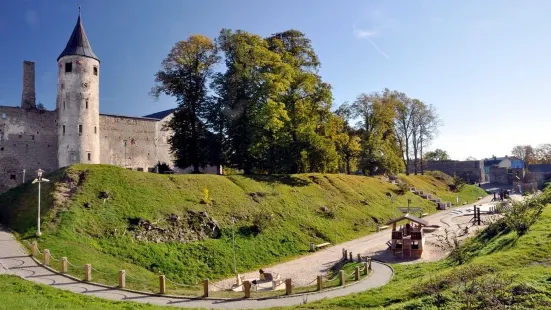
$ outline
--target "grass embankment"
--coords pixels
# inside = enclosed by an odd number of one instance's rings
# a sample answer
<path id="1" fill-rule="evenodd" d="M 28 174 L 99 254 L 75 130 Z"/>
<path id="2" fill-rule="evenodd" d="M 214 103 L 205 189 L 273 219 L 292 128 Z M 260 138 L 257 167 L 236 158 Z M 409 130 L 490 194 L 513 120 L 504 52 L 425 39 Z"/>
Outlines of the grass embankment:
<path id="1" fill-rule="evenodd" d="M 364 309 L 467 309 L 467 302 L 471 302 L 470 309 L 503 309 L 505 303 L 512 309 L 551 309 L 551 205 L 547 205 L 539 219 L 525 235 L 518 237 L 516 233 L 508 230 L 505 225 L 495 225 L 466 242 L 462 249 L 468 260 L 460 265 L 448 259 L 437 262 L 408 265 L 393 265 L 395 276 L 388 285 L 368 292 L 322 302 L 301 307 L 311 309 L 337 309 L 341 308 Z M 498 299 L 502 304 L 490 305 Z"/>
<path id="2" fill-rule="evenodd" d="M 408 198 L 425 212 L 435 212 L 434 204 L 408 192 L 391 201 L 386 194 L 397 190 L 396 186 L 375 178 L 356 176 L 311 174 L 284 176 L 163 175 L 131 171 L 108 165 L 76 165 L 47 176 L 51 181 L 42 185 L 42 237 L 38 240 L 40 249 L 48 248 L 56 259 L 66 256 L 75 267 L 70 267 L 70 274 L 82 275 L 82 265 L 89 263 L 103 273 L 93 272 L 94 281 L 115 285 L 119 269 L 126 269 L 128 287 L 155 291 L 159 288 L 156 274 L 162 273 L 177 283 L 194 284 L 205 278 L 218 279 L 233 275 L 232 227 L 231 218 L 236 218 L 235 229 L 237 269 L 241 272 L 266 266 L 307 253 L 309 242 L 321 243 L 325 242 L 338 243 L 365 235 L 376 230 L 376 225 L 398 215 L 397 206 L 406 206 Z M 184 218 L 188 210 L 205 211 L 220 224 L 221 238 L 186 243 L 176 242 L 146 242 L 136 240 L 128 229 L 131 219 L 140 218 L 163 224 L 168 215 L 174 214 Z M 30 240 L 34 238 L 36 224 L 37 186 L 27 183 L 0 196 L 0 219 L 19 234 L 20 238 Z M 168 293 L 200 294 L 200 288 L 184 288 L 167 282 Z M 481 190 L 466 187 L 458 194 L 465 200 L 472 200 L 485 193 Z M 409 176 L 415 182 L 425 181 L 433 184 L 441 182 L 430 176 Z M 443 184 L 436 189 L 436 196 L 447 196 L 447 187 Z M 209 190 L 208 197 L 203 196 L 205 187 Z M 101 192 L 108 193 L 108 198 L 104 199 Z M 424 190 L 422 185 L 415 186 Z"/>
<path id="3" fill-rule="evenodd" d="M 77 294 L 44 285 L 37 284 L 20 278 L 15 276 L 5 275 L 0 275 L 0 288 L 1 296 L 0 309 L 10 310 L 19 309 L 78 309 L 101 310 L 134 309 L 153 310 L 168 309 L 165 307 L 126 301 L 111 301 L 99 298 Z"/>

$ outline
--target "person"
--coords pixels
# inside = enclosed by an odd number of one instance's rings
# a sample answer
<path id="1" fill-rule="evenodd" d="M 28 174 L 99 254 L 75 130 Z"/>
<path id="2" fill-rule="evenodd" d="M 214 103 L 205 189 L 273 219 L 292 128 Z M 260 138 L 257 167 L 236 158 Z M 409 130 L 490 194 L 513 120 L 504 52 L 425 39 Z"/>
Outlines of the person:
<path id="1" fill-rule="evenodd" d="M 265 281 L 265 277 L 263 269 L 259 269 L 259 275 L 260 273 L 259 278 L 260 281 Z"/>

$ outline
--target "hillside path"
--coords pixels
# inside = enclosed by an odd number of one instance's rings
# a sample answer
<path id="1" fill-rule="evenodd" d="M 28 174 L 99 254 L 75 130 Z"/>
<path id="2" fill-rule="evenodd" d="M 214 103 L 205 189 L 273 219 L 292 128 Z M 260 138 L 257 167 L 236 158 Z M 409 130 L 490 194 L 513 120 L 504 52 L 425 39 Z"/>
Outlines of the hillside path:
<path id="1" fill-rule="evenodd" d="M 37 264 L 18 243 L 12 234 L 0 228 L 0 274 L 11 274 L 20 276 L 24 279 L 80 294 L 90 295 L 113 300 L 128 301 L 189 308 L 228 309 L 238 309 L 267 308 L 285 306 L 291 306 L 324 299 L 338 297 L 361 292 L 387 284 L 393 276 L 393 271 L 389 266 L 376 262 L 372 262 L 372 273 L 365 279 L 352 285 L 343 288 L 302 295 L 259 300 L 247 299 L 218 300 L 214 299 L 190 299 L 160 296 L 153 296 L 125 291 L 114 288 L 108 288 L 88 283 L 83 283 L 53 272 Z"/>
<path id="2" fill-rule="evenodd" d="M 13 274 L 34 282 L 49 285 L 56 288 L 78 293 L 114 300 L 131 301 L 161 305 L 196 308 L 239 309 L 264 308 L 299 305 L 308 302 L 348 295 L 361 292 L 387 284 L 392 279 L 393 271 L 389 266 L 375 261 L 372 262 L 373 273 L 364 280 L 343 288 L 304 295 L 258 300 L 235 299 L 231 300 L 211 299 L 188 299 L 165 296 L 154 296 L 142 294 L 80 282 L 52 272 L 36 263 L 19 244 L 11 233 L 0 228 L 0 274 Z M 324 273 L 336 262 L 341 258 L 343 247 L 355 254 L 364 253 L 375 245 L 379 246 L 389 240 L 390 230 L 387 229 L 355 240 L 349 241 L 303 257 L 265 269 L 281 274 L 283 278 L 293 278 L 293 282 L 298 283 L 310 282 L 316 275 Z M 460 210 L 466 210 L 472 208 L 471 204 L 452 209 L 441 211 L 424 218 L 431 224 L 441 225 L 447 222 Z M 245 274 L 246 279 L 253 279 L 257 277 L 257 271 Z M 477 204 L 489 202 L 492 197 L 488 196 L 475 203 Z M 226 279 L 218 284 L 230 284 L 235 279 Z"/>
<path id="3" fill-rule="evenodd" d="M 373 256 L 373 252 L 383 249 L 387 249 L 385 243 L 391 239 L 391 228 L 378 232 L 372 233 L 364 237 L 339 244 L 293 260 L 269 267 L 263 268 L 266 272 L 279 273 L 282 278 L 292 278 L 295 283 L 308 283 L 315 279 L 316 275 L 326 274 L 331 267 L 342 258 L 342 248 L 347 249 L 349 253 L 352 252 L 355 260 L 358 253 L 365 255 Z M 422 218 L 432 225 L 447 226 L 451 219 L 456 216 L 458 212 L 465 214 L 467 210 L 472 209 L 473 204 L 469 204 L 440 211 Z M 229 287 L 236 281 L 233 277 L 216 283 L 219 287 Z M 258 278 L 258 271 L 244 273 L 245 279 L 254 279 Z M 474 203 L 477 205 L 490 202 L 494 196 L 487 196 Z"/>

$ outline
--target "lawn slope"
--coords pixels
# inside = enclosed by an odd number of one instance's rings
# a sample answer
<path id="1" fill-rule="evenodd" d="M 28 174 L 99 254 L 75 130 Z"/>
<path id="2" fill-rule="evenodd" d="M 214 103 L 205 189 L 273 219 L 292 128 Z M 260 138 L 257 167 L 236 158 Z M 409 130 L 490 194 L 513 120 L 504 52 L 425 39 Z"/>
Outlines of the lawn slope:
<path id="1" fill-rule="evenodd" d="M 91 263 L 94 268 L 103 272 L 94 274 L 94 281 L 116 285 L 118 270 L 125 269 L 128 275 L 127 284 L 131 288 L 156 290 L 158 281 L 155 274 L 162 273 L 177 283 L 195 284 L 205 278 L 218 279 L 233 275 L 232 233 L 235 233 L 238 271 L 250 270 L 292 258 L 307 253 L 309 242 L 325 242 L 338 243 L 365 235 L 376 230 L 376 225 L 398 215 L 396 207 L 407 205 L 407 199 L 412 199 L 412 206 L 417 206 L 430 213 L 436 212 L 433 204 L 410 193 L 400 195 L 394 194 L 395 200 L 388 199 L 387 193 L 394 193 L 398 190 L 396 186 L 376 178 L 358 176 L 311 174 L 272 176 L 163 175 L 132 171 L 108 165 L 75 165 L 49 175 L 50 183 L 42 183 L 42 237 L 38 240 L 40 249 L 50 249 L 55 258 L 66 256 L 75 267 L 70 267 L 70 273 L 77 275 L 82 273 L 81 265 Z M 207 212 L 221 227 L 221 238 L 185 243 L 179 242 L 146 242 L 136 240 L 129 229 L 130 222 L 139 218 L 162 224 L 171 213 L 183 218 L 189 210 Z M 34 238 L 36 224 L 37 186 L 27 183 L 0 196 L 0 220 L 16 232 L 25 244 Z M 459 193 L 448 192 L 446 184 L 431 176 L 411 176 L 412 180 L 420 183 L 417 188 L 424 189 L 421 183 L 436 184 L 434 192 L 437 196 L 460 195 L 462 199 L 471 201 L 484 194 L 483 190 L 468 186 Z"/>

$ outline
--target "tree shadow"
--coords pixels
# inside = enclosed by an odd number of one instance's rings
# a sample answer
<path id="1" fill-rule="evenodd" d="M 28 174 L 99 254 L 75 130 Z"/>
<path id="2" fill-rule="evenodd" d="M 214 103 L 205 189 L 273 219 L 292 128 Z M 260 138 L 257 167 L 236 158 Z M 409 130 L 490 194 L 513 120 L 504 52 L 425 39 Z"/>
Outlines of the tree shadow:
<path id="1" fill-rule="evenodd" d="M 310 182 L 306 180 L 290 175 L 245 175 L 243 176 L 258 182 L 265 183 L 269 185 L 284 184 L 290 186 L 296 187 L 300 187 L 307 186 Z"/>

